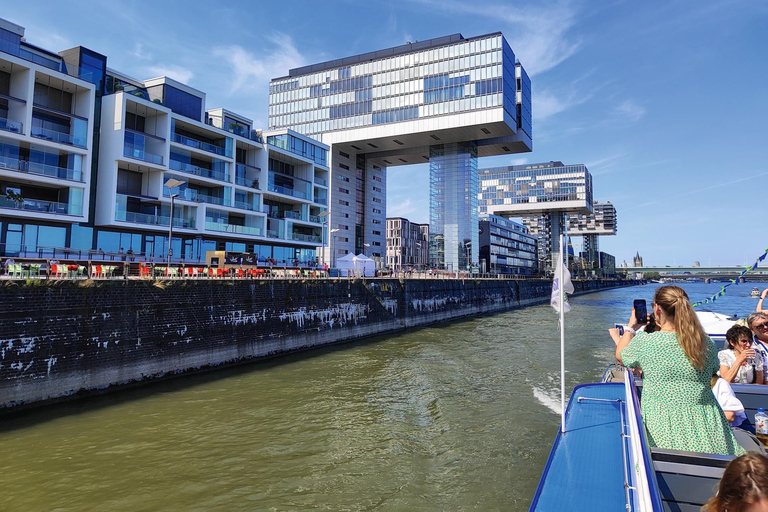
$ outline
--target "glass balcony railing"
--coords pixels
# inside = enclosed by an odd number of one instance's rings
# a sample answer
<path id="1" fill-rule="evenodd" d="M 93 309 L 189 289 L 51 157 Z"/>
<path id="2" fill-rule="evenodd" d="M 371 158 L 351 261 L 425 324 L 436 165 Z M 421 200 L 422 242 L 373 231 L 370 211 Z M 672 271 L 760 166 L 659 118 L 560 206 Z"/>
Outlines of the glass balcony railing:
<path id="1" fill-rule="evenodd" d="M 314 200 L 315 203 L 327 206 L 328 204 L 328 202 L 326 198 L 322 198 L 316 197 Z"/>
<path id="2" fill-rule="evenodd" d="M 237 199 L 234 203 L 234 207 L 240 209 L 242 209 L 250 211 L 257 211 L 257 207 L 250 203 L 242 201 L 237 201 Z"/>
<path id="3" fill-rule="evenodd" d="M 14 121 L 9 120 L 6 118 L 0 118 L 0 129 L 3 130 L 15 133 L 23 133 L 23 127 L 22 123 Z"/>
<path id="4" fill-rule="evenodd" d="M 280 238 L 279 232 L 276 230 L 267 230 L 267 237 L 272 238 Z"/>
<path id="5" fill-rule="evenodd" d="M 309 221 L 311 222 L 320 223 L 322 222 L 320 217 L 315 215 L 310 215 L 309 217 Z"/>
<path id="6" fill-rule="evenodd" d="M 147 152 L 139 147 L 127 144 L 124 148 L 124 156 L 135 159 L 140 160 L 158 165 L 163 165 L 163 158 L 162 156 Z"/>
<path id="7" fill-rule="evenodd" d="M 166 215 L 154 214 L 149 214 L 127 211 L 126 206 L 127 196 L 117 193 L 115 215 L 115 220 L 120 221 L 138 224 L 159 226 L 168 227 L 170 218 Z M 173 222 L 174 227 L 182 228 L 195 229 L 195 215 L 191 215 L 187 218 L 182 218 L 175 216 Z"/>
<path id="8" fill-rule="evenodd" d="M 31 136 L 34 137 L 59 143 L 71 145 L 84 148 L 86 147 L 86 138 L 74 136 L 67 133 L 57 131 L 44 128 L 37 126 L 33 126 L 31 130 Z"/>
<path id="9" fill-rule="evenodd" d="M 171 159 L 168 166 L 172 169 L 177 170 L 196 175 L 222 181 L 229 182 L 230 177 L 228 173 L 204 168 L 190 164 Z"/>
<path id="10" fill-rule="evenodd" d="M 267 190 L 274 192 L 299 198 L 303 199 L 307 199 L 307 194 L 294 189 L 290 189 L 285 187 L 278 186 L 270 183 Z"/>
<path id="11" fill-rule="evenodd" d="M 213 196 L 202 193 L 195 189 L 187 188 L 178 192 L 177 200 L 180 199 L 223 206 L 231 206 L 230 198 Z M 162 196 L 170 198 L 170 196 L 167 188 L 164 188 Z"/>
<path id="12" fill-rule="evenodd" d="M 316 235 L 309 235 L 298 233 L 291 233 L 291 239 L 298 241 L 306 242 L 321 243 L 321 237 Z"/>
<path id="13" fill-rule="evenodd" d="M 83 182 L 83 175 L 82 171 L 49 165 L 6 157 L 0 157 L 0 170 L 7 169 L 26 173 L 46 176 L 74 181 Z"/>
<path id="14" fill-rule="evenodd" d="M 208 152 L 223 156 L 228 156 L 226 149 L 212 144 L 174 133 L 171 137 L 171 140 L 189 147 L 196 148 Z"/>
<path id="15" fill-rule="evenodd" d="M 206 229 L 212 231 L 259 236 L 261 236 L 261 229 L 257 227 L 236 225 L 206 219 Z"/>
<path id="16" fill-rule="evenodd" d="M 63 203 L 31 199 L 25 199 L 18 201 L 9 198 L 4 195 L 0 197 L 0 208 L 5 208 L 18 210 L 67 215 L 82 215 L 82 205 Z"/>
<path id="17" fill-rule="evenodd" d="M 324 186 L 327 186 L 328 184 L 327 180 L 324 179 L 319 177 L 314 177 L 314 183 L 317 184 Z"/>
<path id="18" fill-rule="evenodd" d="M 302 216 L 301 217 L 301 213 L 292 211 L 285 211 L 284 210 L 283 215 L 284 218 L 301 220 Z"/>

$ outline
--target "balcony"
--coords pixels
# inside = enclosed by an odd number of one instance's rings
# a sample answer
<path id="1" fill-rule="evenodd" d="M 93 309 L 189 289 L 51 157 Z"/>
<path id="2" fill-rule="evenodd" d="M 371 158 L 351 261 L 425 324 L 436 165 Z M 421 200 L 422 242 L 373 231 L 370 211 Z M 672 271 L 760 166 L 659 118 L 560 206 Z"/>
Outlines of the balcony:
<path id="1" fill-rule="evenodd" d="M 0 196 L 0 208 L 12 209 L 16 210 L 37 212 L 42 213 L 49 213 L 63 215 L 82 215 L 82 206 L 78 205 L 31 199 L 25 199 L 18 201 L 11 199 L 4 195 Z"/>
<path id="2" fill-rule="evenodd" d="M 298 241 L 316 243 L 321 244 L 322 240 L 320 236 L 314 235 L 309 235 L 298 233 L 291 233 L 291 239 Z"/>
<path id="3" fill-rule="evenodd" d="M 324 179 L 319 177 L 314 177 L 314 183 L 319 185 L 326 186 L 327 188 L 328 184 L 327 180 Z"/>
<path id="4" fill-rule="evenodd" d="M 302 220 L 302 218 L 301 213 L 292 211 L 283 211 L 283 218 L 290 219 Z"/>
<path id="5" fill-rule="evenodd" d="M 165 227 L 169 226 L 170 217 L 166 215 L 136 212 L 127 210 L 128 196 L 121 194 L 116 195 L 115 221 L 127 222 L 137 224 Z M 174 227 L 191 229 L 195 229 L 196 223 L 194 213 L 187 218 L 180 218 L 174 215 L 173 224 Z M 157 204 L 151 204 L 149 208 L 158 208 Z"/>
<path id="6" fill-rule="evenodd" d="M 267 230 L 267 237 L 270 238 L 280 238 L 279 232 L 275 230 Z"/>
<path id="7" fill-rule="evenodd" d="M 314 203 L 319 204 L 326 206 L 328 205 L 328 202 L 326 198 L 323 198 L 317 197 L 314 199 Z"/>
<path id="8" fill-rule="evenodd" d="M 171 141 L 190 147 L 223 156 L 228 156 L 225 148 L 221 147 L 198 140 L 189 137 L 174 133 L 171 137 Z"/>
<path id="9" fill-rule="evenodd" d="M 240 201 L 236 200 L 235 202 L 234 200 L 234 207 L 240 209 L 251 211 L 256 211 L 259 209 L 252 204 L 244 201 Z"/>
<path id="10" fill-rule="evenodd" d="M 169 166 L 171 169 L 178 170 L 183 172 L 217 180 L 227 182 L 229 182 L 230 178 L 229 174 L 227 173 L 201 167 L 171 159 L 169 162 Z"/>
<path id="11" fill-rule="evenodd" d="M 259 188 L 259 177 L 261 172 L 261 168 L 241 163 L 236 163 L 235 182 L 238 185 L 255 188 Z"/>
<path id="12" fill-rule="evenodd" d="M 6 118 L 0 118 L 0 130 L 2 130 L 14 133 L 23 133 L 23 127 L 22 123 L 14 121 L 9 120 Z"/>
<path id="13" fill-rule="evenodd" d="M 64 168 L 38 163 L 32 162 L 6 157 L 0 157 L 0 170 L 7 169 L 19 172 L 38 175 L 51 177 L 73 181 L 83 182 L 83 173 L 79 170 Z"/>
<path id="14" fill-rule="evenodd" d="M 257 236 L 261 236 L 261 229 L 257 227 L 239 225 L 229 224 L 228 223 L 206 220 L 206 230 L 237 234 L 241 234 Z"/>
<path id="15" fill-rule="evenodd" d="M 321 223 L 322 221 L 320 217 L 316 215 L 310 215 L 309 217 L 309 221 L 312 222 L 317 223 Z"/>
<path id="16" fill-rule="evenodd" d="M 278 186 L 271 183 L 267 186 L 269 191 L 291 196 L 296 197 L 302 199 L 307 199 L 307 194 L 294 189 Z"/>
<path id="17" fill-rule="evenodd" d="M 232 201 L 227 197 L 221 197 L 209 195 L 192 188 L 186 188 L 178 192 L 177 200 L 179 199 L 197 202 L 199 202 L 222 206 L 230 206 Z M 170 195 L 168 189 L 164 187 L 162 196 L 170 198 Z"/>
<path id="18" fill-rule="evenodd" d="M 74 146 L 83 148 L 87 148 L 86 137 L 80 137 L 72 135 L 71 134 L 35 126 L 33 126 L 31 130 L 31 136 L 41 139 Z"/>
<path id="19" fill-rule="evenodd" d="M 127 157 L 147 162 L 161 166 L 163 165 L 163 156 L 146 151 L 147 137 L 142 133 L 126 130 L 124 141 L 125 145 L 123 155 Z"/>

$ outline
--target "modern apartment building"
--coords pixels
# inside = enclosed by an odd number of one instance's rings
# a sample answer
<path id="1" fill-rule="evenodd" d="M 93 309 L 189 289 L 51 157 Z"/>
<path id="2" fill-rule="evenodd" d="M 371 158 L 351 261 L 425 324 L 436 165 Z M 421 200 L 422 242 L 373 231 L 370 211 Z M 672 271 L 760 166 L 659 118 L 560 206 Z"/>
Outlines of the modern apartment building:
<path id="1" fill-rule="evenodd" d="M 480 268 L 482 273 L 528 275 L 538 274 L 537 238 L 529 234 L 526 227 L 518 223 L 502 217 L 485 214 L 480 216 L 479 227 L 480 259 Z"/>
<path id="2" fill-rule="evenodd" d="M 543 163 L 482 169 L 479 172 L 479 213 L 514 218 L 521 217 L 530 234 L 537 236 L 540 266 L 544 268 L 552 267 L 552 261 L 557 261 L 557 244 L 560 236 L 565 230 L 566 215 L 591 214 L 593 210 L 592 185 L 592 176 L 583 164 L 566 165 L 556 160 Z"/>
<path id="3" fill-rule="evenodd" d="M 457 34 L 289 70 L 289 75 L 271 80 L 269 104 L 269 129 L 290 129 L 315 138 L 330 147 L 329 226 L 338 231 L 337 255 L 365 252 L 376 258 L 385 258 L 386 168 L 428 162 L 430 175 L 430 205 L 431 257 L 441 268 L 460 268 L 479 259 L 477 199 L 477 162 L 479 157 L 530 151 L 532 147 L 530 80 L 500 32 L 471 38 Z"/>
<path id="4" fill-rule="evenodd" d="M 88 220 L 90 211 L 91 169 L 94 142 L 91 136 L 96 122 L 95 109 L 96 86 L 93 70 L 79 67 L 66 61 L 60 56 L 27 44 L 23 40 L 24 28 L 0 19 L 0 254 L 10 247 L 18 250 L 23 245 L 34 248 L 56 244 L 62 246 L 66 243 L 66 234 L 72 227 Z"/>
<path id="5" fill-rule="evenodd" d="M 386 266 L 392 269 L 400 270 L 404 268 L 423 269 L 429 265 L 429 225 L 414 223 L 402 217 L 386 218 Z"/>
<path id="6" fill-rule="evenodd" d="M 328 146 L 286 129 L 263 134 L 252 127 L 252 120 L 222 108 L 206 110 L 206 94 L 165 76 L 141 81 L 107 67 L 107 58 L 82 46 L 54 54 L 24 42 L 24 28 L 0 19 L 0 255 L 46 256 L 65 249 L 80 254 L 118 253 L 122 248 L 147 258 L 166 258 L 171 248 L 172 261 L 203 262 L 208 251 L 219 250 L 254 253 L 262 260 L 270 257 L 278 261 L 315 261 L 317 246 L 328 243 L 322 232 L 329 194 Z"/>
<path id="7" fill-rule="evenodd" d="M 567 231 L 569 236 L 580 235 L 583 237 L 583 256 L 588 262 L 597 263 L 599 259 L 599 236 L 615 236 L 617 232 L 617 217 L 615 207 L 609 202 L 602 203 L 595 201 L 593 204 L 593 214 L 581 214 L 573 215 L 568 217 L 568 227 Z"/>

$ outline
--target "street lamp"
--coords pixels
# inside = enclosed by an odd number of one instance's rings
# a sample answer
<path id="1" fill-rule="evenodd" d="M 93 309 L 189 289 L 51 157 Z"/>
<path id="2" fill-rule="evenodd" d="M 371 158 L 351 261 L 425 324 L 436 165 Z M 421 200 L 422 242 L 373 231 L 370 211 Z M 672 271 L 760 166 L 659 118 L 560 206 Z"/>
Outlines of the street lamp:
<path id="1" fill-rule="evenodd" d="M 335 240 L 337 235 L 335 234 L 341 229 L 337 228 L 333 228 L 335 229 L 331 229 L 329 233 L 333 235 L 332 240 L 329 241 L 330 245 L 331 258 L 332 268 L 335 268 L 335 255 L 334 250 Z"/>
<path id="2" fill-rule="evenodd" d="M 364 243 L 363 245 L 364 247 L 363 252 L 364 256 L 367 256 L 366 252 L 366 248 L 368 248 L 370 247 L 370 244 L 368 243 Z"/>
<path id="3" fill-rule="evenodd" d="M 164 182 L 164 186 L 168 187 L 171 200 L 169 227 L 168 247 L 167 258 L 167 271 L 170 275 L 170 266 L 172 254 L 172 244 L 173 222 L 174 199 L 179 195 L 178 193 L 174 194 L 170 191 L 174 188 L 187 183 L 184 181 L 172 178 Z"/>
<path id="4" fill-rule="evenodd" d="M 328 217 L 330 212 L 328 210 L 324 210 L 324 211 L 318 214 L 318 217 L 323 219 L 322 222 L 323 226 L 322 230 L 323 234 L 323 243 L 322 248 L 323 246 L 322 257 L 322 264 L 325 265 L 325 255 L 326 241 L 325 237 L 326 229 L 325 227 L 328 223 Z"/>

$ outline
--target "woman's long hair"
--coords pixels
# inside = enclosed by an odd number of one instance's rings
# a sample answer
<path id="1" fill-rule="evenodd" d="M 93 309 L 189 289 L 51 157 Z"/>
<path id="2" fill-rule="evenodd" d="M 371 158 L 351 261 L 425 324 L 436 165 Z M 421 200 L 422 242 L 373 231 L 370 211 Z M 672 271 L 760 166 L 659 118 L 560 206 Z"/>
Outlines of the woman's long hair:
<path id="1" fill-rule="evenodd" d="M 704 370 L 708 353 L 707 336 L 694 311 L 684 290 L 677 286 L 669 285 L 658 288 L 654 297 L 654 301 L 674 323 L 679 343 L 692 366 L 697 369 Z"/>
<path id="2" fill-rule="evenodd" d="M 726 468 L 719 485 L 718 494 L 709 500 L 702 510 L 708 512 L 741 512 L 746 506 L 768 499 L 768 458 L 764 455 L 754 452 L 750 452 L 731 461 Z"/>

